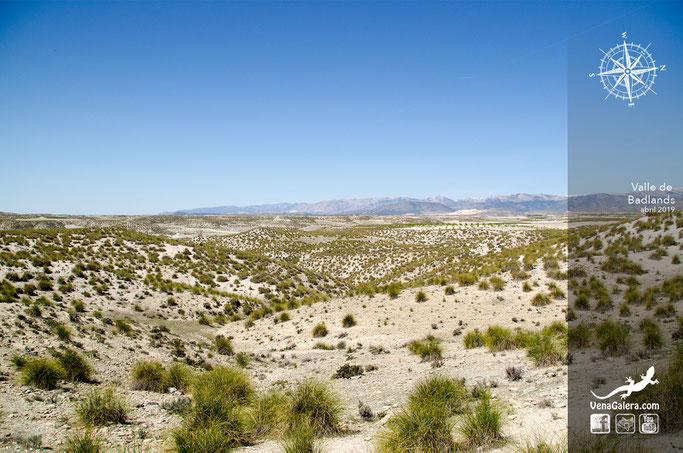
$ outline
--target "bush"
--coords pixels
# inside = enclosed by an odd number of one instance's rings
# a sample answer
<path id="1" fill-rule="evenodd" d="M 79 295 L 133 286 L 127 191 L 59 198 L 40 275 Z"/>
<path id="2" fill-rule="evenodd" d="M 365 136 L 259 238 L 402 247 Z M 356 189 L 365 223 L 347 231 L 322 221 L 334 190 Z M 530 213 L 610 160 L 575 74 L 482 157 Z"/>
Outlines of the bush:
<path id="1" fill-rule="evenodd" d="M 232 414 L 231 418 L 222 420 L 210 420 L 205 423 L 197 425 L 190 422 L 186 422 L 178 428 L 172 431 L 172 435 L 177 453 L 218 453 L 229 452 L 239 446 L 247 443 L 247 435 L 244 428 L 244 422 L 240 417 L 236 410 L 231 409 L 225 412 Z"/>
<path id="2" fill-rule="evenodd" d="M 219 335 L 215 337 L 214 344 L 214 348 L 216 352 L 222 355 L 233 355 L 234 353 L 230 338 L 229 339 Z"/>
<path id="3" fill-rule="evenodd" d="M 85 310 L 85 305 L 83 301 L 78 300 L 74 300 L 72 303 L 72 305 L 75 311 L 78 312 L 84 312 Z"/>
<path id="4" fill-rule="evenodd" d="M 312 333 L 314 337 L 323 337 L 327 335 L 328 331 L 326 327 L 324 322 L 319 324 L 314 327 Z"/>
<path id="5" fill-rule="evenodd" d="M 455 288 L 452 286 L 448 286 L 444 289 L 444 294 L 447 296 L 456 294 L 455 293 Z"/>
<path id="6" fill-rule="evenodd" d="M 438 360 L 442 358 L 442 349 L 440 346 L 440 340 L 431 335 L 429 335 L 421 340 L 414 340 L 407 345 L 409 351 L 419 356 L 423 361 Z"/>
<path id="7" fill-rule="evenodd" d="M 544 306 L 550 304 L 552 300 L 550 295 L 546 293 L 542 292 L 538 293 L 532 298 L 531 303 L 534 306 Z"/>
<path id="8" fill-rule="evenodd" d="M 634 402 L 641 403 L 659 401 L 666 403 L 660 405 L 659 413 L 660 421 L 660 432 L 665 433 L 675 433 L 683 429 L 683 419 L 680 415 L 683 411 L 683 387 L 680 382 L 683 382 L 683 344 L 678 344 L 674 352 L 669 361 L 668 367 L 663 371 L 658 369 L 656 377 L 659 381 L 659 385 L 652 385 L 648 386 L 641 392 L 632 394 L 629 398 L 629 402 Z"/>
<path id="9" fill-rule="evenodd" d="M 194 415 L 197 421 L 218 420 L 227 420 L 231 422 L 237 416 L 232 410 L 233 406 L 245 405 L 251 400 L 254 394 L 254 389 L 249 377 L 237 368 L 216 367 L 211 370 L 199 375 L 192 386 L 192 392 L 194 399 Z"/>
<path id="10" fill-rule="evenodd" d="M 343 318 L 342 322 L 342 326 L 346 328 L 348 328 L 352 327 L 356 325 L 356 322 L 354 317 L 352 314 L 348 314 Z"/>
<path id="11" fill-rule="evenodd" d="M 507 350 L 513 349 L 517 347 L 512 333 L 509 329 L 496 325 L 488 327 L 483 339 L 484 343 L 488 348 L 492 352 Z"/>
<path id="12" fill-rule="evenodd" d="M 654 322 L 648 318 L 644 318 L 641 322 L 639 326 L 640 330 L 644 332 L 643 339 L 643 343 L 646 348 L 652 350 L 656 349 L 660 349 L 663 345 L 663 339 L 661 331 L 659 326 Z"/>
<path id="13" fill-rule="evenodd" d="M 453 419 L 447 416 L 443 408 L 426 404 L 422 404 L 402 409 L 387 421 L 382 432 L 378 435 L 377 453 L 449 452 L 456 451 L 456 445 L 451 434 L 453 427 Z"/>
<path id="14" fill-rule="evenodd" d="M 350 378 L 354 376 L 359 376 L 363 374 L 363 367 L 358 365 L 345 364 L 338 368 L 336 372 L 333 376 L 334 379 L 344 378 L 346 379 Z"/>
<path id="15" fill-rule="evenodd" d="M 55 356 L 64 372 L 65 379 L 74 382 L 91 382 L 92 367 L 85 358 L 75 351 L 69 349 L 61 353 L 56 353 Z"/>
<path id="16" fill-rule="evenodd" d="M 56 359 L 39 358 L 25 362 L 21 368 L 22 373 L 21 378 L 22 384 L 36 387 L 45 390 L 52 390 L 57 388 L 59 382 L 64 379 L 65 375 L 60 363 Z"/>
<path id="17" fill-rule="evenodd" d="M 63 450 L 64 453 L 99 453 L 105 451 L 100 438 L 92 433 L 91 429 L 88 429 L 81 433 L 77 432 L 67 437 Z"/>
<path id="18" fill-rule="evenodd" d="M 473 447 L 490 444 L 494 442 L 498 442 L 503 440 L 503 436 L 501 431 L 502 421 L 502 412 L 492 403 L 489 395 L 484 393 L 474 411 L 464 416 L 463 423 L 459 429 L 460 432 L 465 439 L 468 446 Z"/>
<path id="19" fill-rule="evenodd" d="M 468 349 L 470 349 L 483 346 L 484 342 L 484 338 L 482 334 L 476 328 L 472 331 L 468 332 L 465 336 L 463 340 L 464 346 Z"/>
<path id="20" fill-rule="evenodd" d="M 670 303 L 664 306 L 658 306 L 655 310 L 654 315 L 658 317 L 662 317 L 666 318 L 668 317 L 672 317 L 676 315 L 676 311 L 674 306 L 672 306 L 674 305 Z"/>
<path id="21" fill-rule="evenodd" d="M 131 326 L 126 320 L 122 319 L 117 319 L 114 324 L 115 326 L 116 332 L 126 334 L 124 335 L 131 336 L 132 332 L 132 328 Z"/>
<path id="22" fill-rule="evenodd" d="M 267 393 L 256 398 L 253 403 L 249 414 L 251 419 L 252 431 L 256 437 L 280 432 L 284 430 L 286 421 L 284 416 L 288 402 L 287 396 L 281 392 L 272 390 Z"/>
<path id="23" fill-rule="evenodd" d="M 501 291 L 504 289 L 506 282 L 502 278 L 495 276 L 489 279 L 491 286 L 494 291 Z"/>
<path id="24" fill-rule="evenodd" d="M 527 354 L 534 362 L 536 366 L 549 366 L 558 363 L 566 363 L 568 355 L 566 337 L 554 335 L 547 332 L 543 332 L 533 336 L 527 347 Z"/>
<path id="25" fill-rule="evenodd" d="M 62 341 L 66 342 L 70 341 L 71 335 L 71 331 L 68 327 L 63 324 L 58 324 L 55 329 L 55 332 L 58 338 Z"/>
<path id="26" fill-rule="evenodd" d="M 320 453 L 324 450 L 316 443 L 317 435 L 316 430 L 307 423 L 303 423 L 290 430 L 285 437 L 281 439 L 280 444 L 282 446 L 284 453 Z"/>
<path id="27" fill-rule="evenodd" d="M 602 264 L 601 269 L 607 272 L 614 273 L 621 273 L 629 275 L 640 275 L 646 273 L 641 266 L 629 260 L 628 258 L 615 255 L 610 255 L 606 261 Z"/>
<path id="28" fill-rule="evenodd" d="M 291 396 L 288 404 L 286 417 L 289 430 L 303 424 L 308 424 L 319 435 L 337 432 L 339 428 L 339 421 L 342 410 L 341 402 L 338 396 L 333 393 L 326 382 L 311 377 L 300 382 L 296 387 Z"/>
<path id="29" fill-rule="evenodd" d="M 165 371 L 163 365 L 156 361 L 139 361 L 134 366 L 131 373 L 133 380 L 132 388 L 135 390 L 151 391 L 163 393 L 165 390 Z"/>
<path id="30" fill-rule="evenodd" d="M 278 318 L 280 322 L 285 322 L 290 320 L 291 318 L 288 312 L 282 312 L 279 316 L 279 318 Z"/>
<path id="31" fill-rule="evenodd" d="M 239 352 L 235 357 L 236 364 L 242 368 L 246 368 L 249 365 L 250 361 L 249 357 L 246 353 L 242 352 Z"/>
<path id="32" fill-rule="evenodd" d="M 87 425 L 103 426 L 112 423 L 126 423 L 129 410 L 126 403 L 120 398 L 116 394 L 112 387 L 105 387 L 107 388 L 93 390 L 78 402 L 76 412 L 83 423 Z"/>
<path id="33" fill-rule="evenodd" d="M 568 334 L 568 339 L 570 347 L 577 349 L 585 348 L 590 346 L 591 341 L 593 332 L 592 331 L 592 326 L 587 324 L 581 323 L 577 325 L 570 328 Z"/>
<path id="34" fill-rule="evenodd" d="M 464 412 L 469 399 L 469 393 L 462 381 L 455 380 L 443 375 L 437 374 L 420 381 L 415 386 L 412 390 L 408 398 L 409 408 L 418 408 L 423 405 L 435 406 L 443 409 L 448 416 Z"/>
<path id="35" fill-rule="evenodd" d="M 388 296 L 392 299 L 394 299 L 398 297 L 400 293 L 400 287 L 397 285 L 389 285 L 388 289 L 387 287 L 387 292 Z"/>
<path id="36" fill-rule="evenodd" d="M 424 291 L 420 291 L 416 294 L 415 299 L 415 301 L 419 303 L 424 302 L 426 302 L 428 298 L 427 297 L 426 293 L 422 292 Z"/>
<path id="37" fill-rule="evenodd" d="M 194 378 L 194 374 L 191 368 L 183 363 L 174 362 L 165 373 L 165 387 L 172 387 L 184 392 L 186 392 L 190 387 Z"/>
<path id="38" fill-rule="evenodd" d="M 595 335 L 599 346 L 604 354 L 612 356 L 619 356 L 628 352 L 630 348 L 630 344 L 629 329 L 627 325 L 606 320 L 595 327 Z"/>

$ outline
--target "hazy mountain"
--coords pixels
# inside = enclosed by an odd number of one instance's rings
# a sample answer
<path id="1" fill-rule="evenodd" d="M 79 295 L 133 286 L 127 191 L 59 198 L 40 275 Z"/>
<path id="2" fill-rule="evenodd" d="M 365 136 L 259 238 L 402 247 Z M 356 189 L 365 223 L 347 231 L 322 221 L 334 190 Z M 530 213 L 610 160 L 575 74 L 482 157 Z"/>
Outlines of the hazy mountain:
<path id="1" fill-rule="evenodd" d="M 419 199 L 403 197 L 386 197 L 331 200 L 312 203 L 286 203 L 245 206 L 223 206 L 192 209 L 163 213 L 173 215 L 268 214 L 301 214 L 324 215 L 383 215 L 455 213 L 472 214 L 520 215 L 525 214 L 561 214 L 567 211 L 567 197 L 541 194 L 515 194 L 507 196 L 497 196 L 482 198 L 473 198 L 455 201 L 444 196 L 438 196 L 425 199 Z"/>
<path id="2" fill-rule="evenodd" d="M 673 206 L 678 210 L 683 209 L 683 188 L 676 188 L 671 191 L 666 192 L 658 191 L 636 192 L 624 193 L 597 193 L 585 195 L 577 195 L 569 197 L 569 207 L 572 212 L 630 212 L 634 213 L 639 212 L 645 206 L 651 207 L 654 206 Z M 636 199 L 642 199 L 646 197 L 665 199 L 667 196 L 676 201 L 672 204 L 660 203 L 656 202 L 643 204 L 629 203 L 629 195 Z"/>

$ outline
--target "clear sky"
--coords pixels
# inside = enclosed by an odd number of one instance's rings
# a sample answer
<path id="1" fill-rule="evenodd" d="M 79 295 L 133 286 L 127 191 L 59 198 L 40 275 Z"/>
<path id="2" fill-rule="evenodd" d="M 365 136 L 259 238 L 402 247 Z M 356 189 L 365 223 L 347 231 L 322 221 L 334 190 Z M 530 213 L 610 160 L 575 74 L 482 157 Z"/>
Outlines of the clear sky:
<path id="1" fill-rule="evenodd" d="M 683 188 L 683 2 L 639 2 L 635 3 L 607 2 L 575 5 L 570 9 L 568 59 L 569 64 L 568 95 L 568 120 L 569 192 L 573 194 L 600 192 L 621 193 L 631 191 L 631 184 L 648 182 L 658 186 L 663 183 Z M 604 100 L 606 94 L 599 80 L 588 76 L 591 72 L 597 73 L 602 53 L 624 42 L 621 35 L 627 33 L 626 42 L 647 46 L 657 66 L 666 65 L 666 70 L 658 72 L 653 89 L 657 94 L 650 93 L 634 102 L 635 106 L 630 109 L 625 101 L 612 98 Z"/>
<path id="2" fill-rule="evenodd" d="M 560 3 L 400 2 L 223 2 L 9 3 L 0 3 L 0 211 L 19 212 L 141 214 L 197 207 L 377 196 L 425 197 L 440 194 L 455 198 L 515 193 L 567 194 L 568 59 L 568 35 L 592 27 L 602 31 L 608 8 L 589 9 L 580 24 L 570 24 L 569 6 Z M 598 47 L 614 38 L 611 30 L 598 42 L 586 42 L 587 62 L 599 61 Z M 680 37 L 666 59 L 680 61 Z M 681 85 L 681 76 L 672 69 L 669 83 Z M 640 10 L 655 17 L 662 14 L 657 7 Z"/>

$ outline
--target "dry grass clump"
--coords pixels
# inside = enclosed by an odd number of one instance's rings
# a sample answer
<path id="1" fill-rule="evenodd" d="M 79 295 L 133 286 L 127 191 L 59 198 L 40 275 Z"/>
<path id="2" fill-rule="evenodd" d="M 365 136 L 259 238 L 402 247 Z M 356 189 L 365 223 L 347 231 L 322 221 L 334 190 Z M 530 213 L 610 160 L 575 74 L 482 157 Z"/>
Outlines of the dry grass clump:
<path id="1" fill-rule="evenodd" d="M 357 324 L 355 319 L 353 315 L 352 314 L 348 314 L 343 318 L 342 322 L 342 326 L 346 328 L 349 328 L 354 326 Z"/>
<path id="2" fill-rule="evenodd" d="M 67 437 L 63 449 L 63 453 L 100 453 L 106 451 L 101 438 L 93 433 L 91 429 L 87 429 L 81 432 L 77 432 Z"/>
<path id="3" fill-rule="evenodd" d="M 660 419 L 660 432 L 669 433 L 679 432 L 683 427 L 683 420 L 680 415 L 683 411 L 683 371 L 683 344 L 678 344 L 674 352 L 669 360 L 668 367 L 662 371 L 658 369 L 656 377 L 659 381 L 658 385 L 646 387 L 642 392 L 632 394 L 628 399 L 629 402 L 636 402 L 643 403 L 657 401 L 661 401 L 662 403 L 658 412 Z"/>
<path id="4" fill-rule="evenodd" d="M 312 333 L 314 337 L 323 337 L 327 335 L 328 334 L 328 330 L 324 322 L 317 324 L 313 329 Z"/>
<path id="5" fill-rule="evenodd" d="M 484 445 L 489 445 L 493 443 L 501 443 L 504 439 L 501 429 L 502 427 L 502 412 L 492 400 L 489 394 L 484 392 L 477 405 L 472 412 L 466 414 L 462 424 L 458 429 L 465 440 L 467 447 L 474 448 Z"/>
<path id="6" fill-rule="evenodd" d="M 131 376 L 133 381 L 132 388 L 136 390 L 150 391 L 164 393 L 168 387 L 172 387 L 182 391 L 188 390 L 194 377 L 194 373 L 190 367 L 184 364 L 178 362 L 174 363 L 166 370 L 160 362 L 154 361 L 140 361 L 136 363 L 131 371 Z"/>
<path id="7" fill-rule="evenodd" d="M 21 368 L 21 380 L 22 384 L 36 387 L 45 390 L 52 390 L 56 388 L 61 380 L 65 379 L 65 373 L 58 360 L 46 358 L 37 358 L 39 359 L 30 360 L 24 363 Z"/>
<path id="8" fill-rule="evenodd" d="M 630 348 L 630 328 L 625 324 L 606 320 L 595 326 L 595 337 L 599 347 L 605 355 L 614 356 L 619 356 L 628 352 Z"/>
<path id="9" fill-rule="evenodd" d="M 94 389 L 78 402 L 76 412 L 82 422 L 89 426 L 102 426 L 114 423 L 126 423 L 129 409 L 125 401 L 118 396 L 113 387 L 106 387 L 101 389 Z"/>
<path id="10" fill-rule="evenodd" d="M 432 361 L 442 359 L 442 349 L 440 345 L 441 340 L 431 335 L 429 335 L 423 339 L 411 341 L 407 346 L 409 351 L 419 356 L 424 361 Z"/>

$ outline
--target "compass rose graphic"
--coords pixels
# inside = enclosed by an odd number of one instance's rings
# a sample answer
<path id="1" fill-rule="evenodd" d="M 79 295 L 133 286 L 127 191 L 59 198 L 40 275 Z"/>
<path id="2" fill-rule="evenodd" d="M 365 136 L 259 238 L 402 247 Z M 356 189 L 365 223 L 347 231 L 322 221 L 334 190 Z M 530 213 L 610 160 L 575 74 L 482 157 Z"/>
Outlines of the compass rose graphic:
<path id="1" fill-rule="evenodd" d="M 600 49 L 603 54 L 598 74 L 603 87 L 608 93 L 605 99 L 613 96 L 618 99 L 627 100 L 630 108 L 634 106 L 634 100 L 644 96 L 649 92 L 656 93 L 652 88 L 658 71 L 665 71 L 666 65 L 657 66 L 652 56 L 648 51 L 650 44 L 644 48 L 638 44 L 626 43 L 627 35 L 622 33 L 623 44 L 619 44 L 606 52 Z M 595 77 L 596 73 L 591 73 L 589 77 Z"/>

